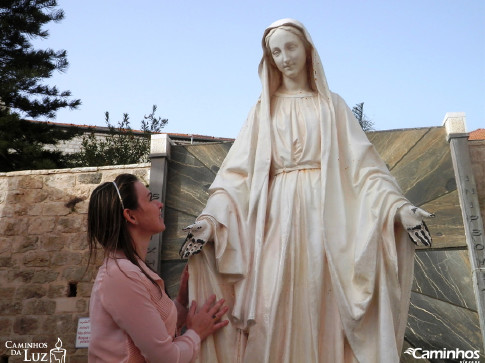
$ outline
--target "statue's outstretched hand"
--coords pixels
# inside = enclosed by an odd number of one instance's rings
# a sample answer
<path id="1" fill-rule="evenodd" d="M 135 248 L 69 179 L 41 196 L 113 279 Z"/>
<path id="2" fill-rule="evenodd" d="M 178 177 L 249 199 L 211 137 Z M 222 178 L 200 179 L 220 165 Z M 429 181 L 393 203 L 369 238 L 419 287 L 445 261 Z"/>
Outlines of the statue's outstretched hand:
<path id="1" fill-rule="evenodd" d="M 427 217 L 434 217 L 435 215 L 431 213 L 427 212 L 420 208 L 414 206 L 410 204 L 406 204 L 398 209 L 398 216 L 403 226 L 407 231 L 412 242 L 419 246 L 431 247 L 432 243 L 431 235 L 426 224 L 423 219 Z"/>
<path id="2" fill-rule="evenodd" d="M 200 252 L 203 246 L 212 238 L 213 230 L 212 224 L 206 219 L 201 219 L 193 224 L 186 227 L 182 229 L 188 233 L 186 238 L 179 252 L 180 258 L 187 259 L 191 256 Z"/>

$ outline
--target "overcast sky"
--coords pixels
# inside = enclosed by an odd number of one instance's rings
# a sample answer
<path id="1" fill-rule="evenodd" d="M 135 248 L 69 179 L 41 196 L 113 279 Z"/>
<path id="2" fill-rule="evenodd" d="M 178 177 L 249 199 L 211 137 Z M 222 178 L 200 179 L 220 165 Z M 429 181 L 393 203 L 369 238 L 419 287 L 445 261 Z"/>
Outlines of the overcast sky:
<path id="1" fill-rule="evenodd" d="M 265 28 L 275 20 L 286 17 L 299 19 L 309 31 L 322 59 L 330 89 L 344 97 L 349 107 L 364 101 L 364 113 L 374 122 L 376 130 L 441 126 L 446 112 L 466 112 L 467 131 L 485 127 L 485 0 L 412 0 L 400 1 L 322 0 L 318 1 L 252 0 L 226 1 L 141 0 L 135 1 L 109 0 L 58 0 L 58 5 L 66 12 L 63 22 L 49 25 L 50 38 L 35 45 L 67 50 L 70 66 L 65 73 L 55 75 L 50 82 L 63 90 L 68 90 L 83 102 L 78 110 L 58 112 L 56 122 L 104 126 L 104 112 L 109 110 L 113 124 L 121 119 L 124 112 L 129 113 L 133 128 L 139 128 L 141 119 L 151 111 L 152 105 L 158 105 L 157 114 L 169 120 L 165 132 L 228 137 L 236 137 L 250 109 L 256 101 L 261 90 L 257 69 L 262 54 L 261 37 Z"/>

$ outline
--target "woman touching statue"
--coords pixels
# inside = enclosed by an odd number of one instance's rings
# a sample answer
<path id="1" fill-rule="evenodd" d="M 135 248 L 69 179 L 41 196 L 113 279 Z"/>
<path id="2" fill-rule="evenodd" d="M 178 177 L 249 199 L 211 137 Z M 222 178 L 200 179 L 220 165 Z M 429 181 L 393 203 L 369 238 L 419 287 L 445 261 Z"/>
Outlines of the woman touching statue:
<path id="1" fill-rule="evenodd" d="M 344 101 L 329 90 L 319 56 L 306 29 L 298 21 L 283 18 L 265 29 L 262 41 L 263 57 L 259 66 L 262 93 L 221 167 L 211 187 L 209 201 L 194 225 L 187 227 L 189 234 L 181 250 L 181 256 L 189 259 L 189 297 L 201 302 L 213 293 L 224 298 L 229 307 L 230 326 L 206 340 L 201 349 L 200 362 L 362 362 L 398 362 L 404 337 L 413 271 L 414 244 L 409 241 L 408 232 L 414 242 L 430 246 L 431 239 L 422 218 L 432 215 L 413 206 L 405 197 Z"/>

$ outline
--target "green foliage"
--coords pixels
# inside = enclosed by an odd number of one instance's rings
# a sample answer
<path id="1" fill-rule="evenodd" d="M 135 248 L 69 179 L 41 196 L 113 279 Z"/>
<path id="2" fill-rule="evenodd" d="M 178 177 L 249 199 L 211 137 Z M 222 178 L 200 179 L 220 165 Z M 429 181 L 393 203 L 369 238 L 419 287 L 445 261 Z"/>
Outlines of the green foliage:
<path id="1" fill-rule="evenodd" d="M 74 165 L 81 166 L 96 166 L 133 164 L 143 162 L 147 162 L 150 148 L 150 133 L 160 132 L 169 120 L 154 116 L 157 108 L 154 104 L 151 113 L 142 120 L 141 123 L 143 134 L 135 133 L 130 126 L 129 114 L 123 114 L 123 118 L 116 127 L 111 124 L 108 111 L 105 114 L 105 119 L 109 132 L 105 138 L 97 136 L 93 131 L 88 135 L 83 136 L 82 145 L 82 151 L 71 157 Z"/>
<path id="2" fill-rule="evenodd" d="M 0 98 L 5 106 L 12 112 L 19 112 L 23 116 L 28 116 L 34 118 L 40 116 L 55 117 L 55 113 L 58 109 L 66 107 L 75 108 L 80 104 L 80 100 L 68 100 L 71 95 L 70 91 L 60 91 L 56 88 L 41 84 L 42 80 L 52 77 L 53 71 L 64 72 L 68 66 L 66 50 L 55 51 L 51 49 L 42 50 L 34 49 L 31 43 L 31 39 L 40 38 L 44 39 L 48 37 L 48 31 L 43 29 L 44 25 L 52 21 L 57 22 L 61 21 L 64 16 L 63 10 L 56 9 L 57 4 L 56 0 L 2 0 L 0 7 Z"/>
<path id="3" fill-rule="evenodd" d="M 363 101 L 362 103 L 357 104 L 353 107 L 352 111 L 354 115 L 358 121 L 364 131 L 369 131 L 374 130 L 373 125 L 375 124 L 370 120 L 368 119 L 363 110 L 364 105 Z"/>
<path id="4" fill-rule="evenodd" d="M 51 77 L 54 71 L 66 71 L 68 64 L 65 50 L 55 51 L 51 49 L 42 50 L 34 49 L 30 41 L 37 38 L 46 39 L 49 33 L 42 27 L 51 21 L 58 22 L 64 18 L 63 10 L 56 9 L 57 4 L 56 0 L 1 0 L 0 5 L 0 171 L 65 167 L 67 161 L 59 152 L 46 150 L 42 146 L 46 144 L 55 145 L 58 141 L 70 139 L 77 134 L 76 130 L 60 130 L 49 124 L 32 124 L 21 120 L 26 117 L 36 118 L 41 116 L 49 118 L 55 117 L 56 111 L 64 107 L 77 108 L 80 104 L 80 100 L 70 100 L 71 91 L 60 91 L 56 88 L 42 84 L 43 80 Z"/>
<path id="5" fill-rule="evenodd" d="M 0 171 L 6 171 L 21 170 L 44 169 L 61 168 L 70 166 L 70 161 L 60 151 L 43 149 L 45 145 L 54 145 L 58 142 L 64 140 L 68 140 L 81 133 L 77 128 L 61 129 L 45 122 L 34 123 L 20 119 L 16 113 L 3 115 L 0 119 Z"/>

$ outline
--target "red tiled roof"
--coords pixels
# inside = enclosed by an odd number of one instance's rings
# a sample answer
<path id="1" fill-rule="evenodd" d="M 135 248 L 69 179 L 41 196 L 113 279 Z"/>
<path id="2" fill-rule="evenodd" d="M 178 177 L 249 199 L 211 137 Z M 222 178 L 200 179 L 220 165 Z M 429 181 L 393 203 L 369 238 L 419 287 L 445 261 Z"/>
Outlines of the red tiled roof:
<path id="1" fill-rule="evenodd" d="M 478 129 L 469 133 L 469 136 L 468 140 L 485 140 L 485 129 Z"/>

